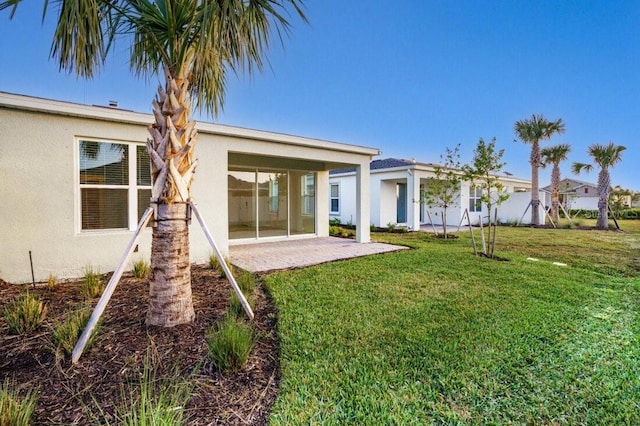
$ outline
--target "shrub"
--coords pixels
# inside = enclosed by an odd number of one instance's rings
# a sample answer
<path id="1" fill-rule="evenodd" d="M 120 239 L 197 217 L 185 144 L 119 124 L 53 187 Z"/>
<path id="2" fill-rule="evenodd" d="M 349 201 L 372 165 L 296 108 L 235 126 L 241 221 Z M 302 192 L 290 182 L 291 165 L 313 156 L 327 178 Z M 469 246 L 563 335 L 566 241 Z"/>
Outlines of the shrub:
<path id="1" fill-rule="evenodd" d="M 20 335 L 36 329 L 40 326 L 46 315 L 46 306 L 36 296 L 31 295 L 28 291 L 12 303 L 9 307 L 4 310 L 4 316 L 11 333 Z"/>
<path id="2" fill-rule="evenodd" d="M 141 279 L 143 279 L 149 277 L 151 271 L 150 264 L 143 259 L 140 259 L 133 264 L 133 273 L 134 277 Z"/>
<path id="3" fill-rule="evenodd" d="M 81 292 L 85 298 L 90 299 L 100 296 L 104 290 L 105 287 L 102 281 L 101 275 L 90 267 L 85 269 L 84 279 L 81 285 Z"/>
<path id="4" fill-rule="evenodd" d="M 334 217 L 329 220 L 329 225 L 332 226 L 339 226 L 341 223 L 340 218 Z"/>
<path id="5" fill-rule="evenodd" d="M 47 279 L 47 287 L 49 290 L 53 290 L 57 287 L 58 281 L 56 277 L 52 274 L 49 274 L 48 278 Z"/>
<path id="6" fill-rule="evenodd" d="M 53 333 L 54 343 L 67 355 L 71 354 L 76 343 L 87 323 L 90 317 L 91 311 L 87 308 L 81 308 L 70 313 L 67 317 L 64 322 L 54 327 Z M 84 348 L 87 349 L 92 345 L 99 327 L 99 322 Z"/>
<path id="7" fill-rule="evenodd" d="M 232 314 L 227 314 L 222 321 L 210 327 L 206 336 L 209 356 L 215 368 L 220 371 L 231 371 L 241 368 L 246 362 L 255 344 L 257 337 L 250 325 L 242 321 Z"/>
<path id="8" fill-rule="evenodd" d="M 21 398 L 14 389 L 15 385 L 7 380 L 0 389 L 0 425 L 5 426 L 25 426 L 30 424 L 30 419 L 35 409 L 37 398 L 36 392 L 29 391 Z"/>
<path id="9" fill-rule="evenodd" d="M 392 222 L 390 222 L 387 224 L 387 228 L 388 232 L 393 232 L 397 224 Z"/>

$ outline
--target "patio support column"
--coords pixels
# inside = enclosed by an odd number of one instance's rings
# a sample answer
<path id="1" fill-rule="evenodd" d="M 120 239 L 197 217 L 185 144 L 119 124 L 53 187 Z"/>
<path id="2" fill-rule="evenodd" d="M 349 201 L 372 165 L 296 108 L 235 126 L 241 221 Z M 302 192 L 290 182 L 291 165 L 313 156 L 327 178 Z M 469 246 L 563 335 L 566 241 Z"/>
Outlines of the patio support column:
<path id="1" fill-rule="evenodd" d="M 316 187 L 316 234 L 320 237 L 325 237 L 329 236 L 329 215 L 325 212 L 329 212 L 330 207 L 329 204 L 329 200 L 330 194 L 328 189 L 329 187 L 329 171 L 318 171 L 316 175 L 317 176 Z"/>
<path id="2" fill-rule="evenodd" d="M 356 241 L 360 243 L 366 243 L 370 242 L 370 166 L 368 160 L 366 163 L 358 165 L 356 168 Z"/>
<path id="3" fill-rule="evenodd" d="M 407 202 L 408 204 L 407 209 L 408 211 L 407 224 L 413 232 L 420 229 L 420 179 L 415 169 L 407 169 Z"/>

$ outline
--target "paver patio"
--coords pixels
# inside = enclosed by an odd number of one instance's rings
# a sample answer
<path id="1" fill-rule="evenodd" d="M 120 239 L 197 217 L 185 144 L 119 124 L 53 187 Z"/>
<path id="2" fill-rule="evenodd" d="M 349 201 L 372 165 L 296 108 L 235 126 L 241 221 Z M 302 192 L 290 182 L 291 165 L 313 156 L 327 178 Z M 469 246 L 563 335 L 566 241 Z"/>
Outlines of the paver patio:
<path id="1" fill-rule="evenodd" d="M 253 272 L 263 272 L 309 266 L 331 261 L 409 249 L 405 247 L 381 243 L 358 243 L 354 240 L 334 237 L 322 237 L 309 239 L 295 239 L 283 241 L 246 244 L 230 246 L 230 262 L 240 268 Z"/>

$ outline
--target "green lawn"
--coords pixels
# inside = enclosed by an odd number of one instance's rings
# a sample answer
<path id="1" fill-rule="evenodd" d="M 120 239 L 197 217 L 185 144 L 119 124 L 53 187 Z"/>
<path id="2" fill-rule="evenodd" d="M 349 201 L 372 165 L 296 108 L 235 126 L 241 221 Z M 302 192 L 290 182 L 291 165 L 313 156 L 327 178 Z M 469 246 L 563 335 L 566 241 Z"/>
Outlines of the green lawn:
<path id="1" fill-rule="evenodd" d="M 626 233 L 557 229 L 499 228 L 496 253 L 509 261 L 496 261 L 473 256 L 468 231 L 455 241 L 433 240 L 423 233 L 375 235 L 376 240 L 412 246 L 412 250 L 333 263 L 270 275 L 265 280 L 278 308 L 282 374 L 280 392 L 270 418 L 272 424 L 403 424 L 640 424 L 640 221 L 621 223 Z M 555 261 L 569 264 L 565 267 L 553 265 Z"/>

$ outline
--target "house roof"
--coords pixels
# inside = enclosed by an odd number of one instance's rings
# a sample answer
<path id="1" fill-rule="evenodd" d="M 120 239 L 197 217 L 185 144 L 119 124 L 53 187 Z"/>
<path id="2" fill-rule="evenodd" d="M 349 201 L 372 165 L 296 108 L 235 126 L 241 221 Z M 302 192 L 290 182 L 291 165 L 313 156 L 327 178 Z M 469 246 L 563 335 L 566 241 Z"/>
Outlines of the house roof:
<path id="1" fill-rule="evenodd" d="M 585 187 L 585 186 L 593 188 L 598 188 L 595 184 L 575 179 L 565 178 L 560 181 L 560 187 L 562 192 L 575 192 L 579 188 Z M 548 185 L 544 187 L 541 189 L 548 192 L 552 191 L 551 190 L 551 185 Z"/>
<path id="2" fill-rule="evenodd" d="M 419 162 L 413 159 L 412 160 L 391 158 L 384 159 L 380 159 L 371 161 L 370 166 L 370 171 L 382 171 L 394 169 L 407 168 L 422 170 L 432 171 L 438 164 L 431 163 Z M 341 169 L 330 170 L 330 175 L 337 175 L 351 173 L 355 173 L 355 168 L 345 168 Z M 522 179 L 515 177 L 510 173 L 505 172 L 503 175 L 497 175 L 500 177 L 509 180 L 516 181 L 525 181 Z"/>
<path id="3" fill-rule="evenodd" d="M 154 121 L 153 114 L 135 112 L 112 107 L 92 106 L 68 102 L 8 93 L 0 91 L 0 108 L 41 112 L 50 114 L 112 121 L 123 123 L 147 125 Z M 380 153 L 379 149 L 374 148 L 279 133 L 230 126 L 199 121 L 197 125 L 198 132 L 272 142 L 293 145 L 326 149 L 335 151 L 374 156 Z"/>

